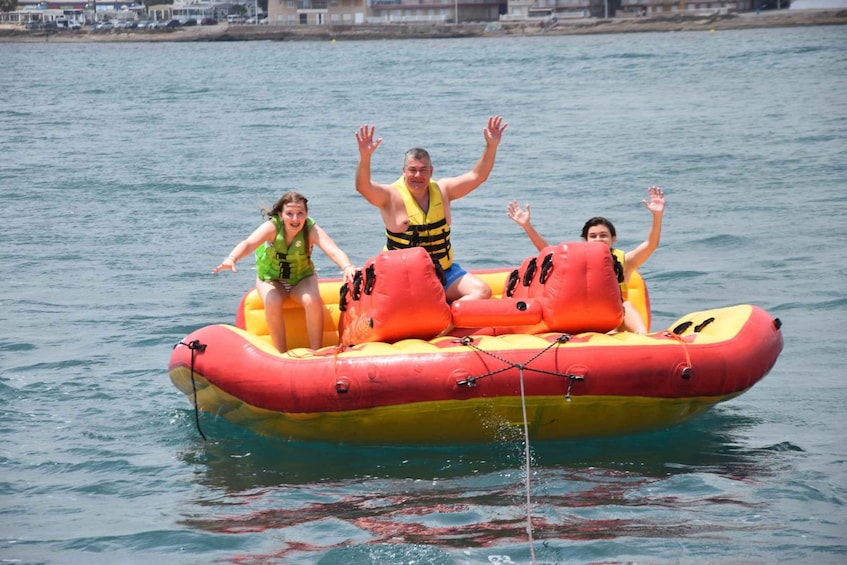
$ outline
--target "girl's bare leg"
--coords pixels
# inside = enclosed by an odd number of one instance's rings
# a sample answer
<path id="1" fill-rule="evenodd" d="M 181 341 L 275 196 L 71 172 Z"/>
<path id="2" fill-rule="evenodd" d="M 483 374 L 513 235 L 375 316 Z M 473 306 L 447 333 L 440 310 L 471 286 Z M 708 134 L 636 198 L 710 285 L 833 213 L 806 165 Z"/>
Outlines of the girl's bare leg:
<path id="1" fill-rule="evenodd" d="M 301 281 L 291 289 L 291 296 L 302 305 L 304 309 L 309 342 L 312 349 L 318 349 L 322 346 L 324 322 L 324 306 L 320 294 L 317 277 L 315 274 Z"/>
<path id="2" fill-rule="evenodd" d="M 283 305 L 288 294 L 284 287 L 280 284 L 265 281 L 257 280 L 256 285 L 264 306 L 266 319 L 272 341 L 275 347 L 283 354 L 287 349 L 287 344 L 285 330 L 285 324 L 283 312 Z"/>

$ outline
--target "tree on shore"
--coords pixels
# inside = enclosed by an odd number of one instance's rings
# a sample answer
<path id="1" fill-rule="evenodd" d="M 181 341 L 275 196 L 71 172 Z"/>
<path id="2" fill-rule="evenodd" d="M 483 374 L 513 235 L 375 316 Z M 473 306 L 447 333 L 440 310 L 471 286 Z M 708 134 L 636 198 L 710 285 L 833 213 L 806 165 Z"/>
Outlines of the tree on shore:
<path id="1" fill-rule="evenodd" d="M 0 12 L 9 12 L 17 10 L 18 1 L 16 0 L 0 0 Z"/>

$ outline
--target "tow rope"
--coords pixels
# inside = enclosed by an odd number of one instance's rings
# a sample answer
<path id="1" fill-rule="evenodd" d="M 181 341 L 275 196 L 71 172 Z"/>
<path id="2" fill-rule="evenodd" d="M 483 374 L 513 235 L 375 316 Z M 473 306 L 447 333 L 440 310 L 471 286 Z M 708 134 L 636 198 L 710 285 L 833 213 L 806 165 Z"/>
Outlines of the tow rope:
<path id="1" fill-rule="evenodd" d="M 535 565 L 536 561 L 534 547 L 532 521 L 532 508 L 530 479 L 531 461 L 529 444 L 528 421 L 525 400 L 524 377 L 524 365 L 519 366 L 520 387 L 524 434 L 524 453 L 526 470 L 525 476 L 526 509 L 527 521 L 526 528 L 531 558 L 531 563 Z"/>
<path id="2" fill-rule="evenodd" d="M 196 353 L 197 351 L 204 352 L 207 346 L 206 344 L 201 344 L 198 339 L 187 343 L 181 341 L 173 346 L 173 350 L 180 345 L 188 347 L 191 351 L 190 372 L 194 401 L 194 408 L 195 420 L 197 429 L 204 441 L 207 441 L 207 438 L 203 432 L 200 425 L 197 392 L 194 374 L 194 369 Z"/>
<path id="3" fill-rule="evenodd" d="M 525 393 L 524 372 L 530 370 L 538 373 L 567 378 L 569 382 L 566 397 L 567 402 L 571 400 L 570 395 L 573 382 L 584 380 L 582 376 L 532 368 L 528 365 L 552 348 L 567 343 L 572 337 L 567 334 L 563 334 L 554 341 L 523 363 L 515 363 L 479 347 L 474 344 L 473 337 L 466 336 L 457 341 L 461 344 L 472 349 L 477 352 L 487 355 L 502 362 L 505 366 L 499 369 L 490 371 L 484 374 L 459 380 L 456 384 L 460 386 L 475 387 L 478 380 L 515 368 L 518 368 L 523 423 L 525 470 L 526 511 L 527 519 L 526 528 L 527 532 L 532 564 L 536 564 L 533 536 L 531 486 L 530 482 L 531 468 L 530 443 Z"/>

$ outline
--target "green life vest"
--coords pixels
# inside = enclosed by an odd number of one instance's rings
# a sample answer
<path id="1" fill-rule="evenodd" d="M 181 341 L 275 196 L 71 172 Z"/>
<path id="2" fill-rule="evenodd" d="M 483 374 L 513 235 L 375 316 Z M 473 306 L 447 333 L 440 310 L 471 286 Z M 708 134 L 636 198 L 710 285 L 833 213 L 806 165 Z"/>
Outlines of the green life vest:
<path id="1" fill-rule="evenodd" d="M 315 272 L 314 265 L 311 259 L 311 246 L 306 238 L 306 234 L 315 224 L 314 219 L 308 216 L 306 220 L 306 226 L 295 236 L 290 245 L 286 244 L 283 222 L 276 216 L 270 218 L 276 228 L 276 236 L 273 242 L 268 242 L 257 248 L 255 254 L 258 279 L 266 281 L 274 281 L 281 280 L 293 286 Z"/>

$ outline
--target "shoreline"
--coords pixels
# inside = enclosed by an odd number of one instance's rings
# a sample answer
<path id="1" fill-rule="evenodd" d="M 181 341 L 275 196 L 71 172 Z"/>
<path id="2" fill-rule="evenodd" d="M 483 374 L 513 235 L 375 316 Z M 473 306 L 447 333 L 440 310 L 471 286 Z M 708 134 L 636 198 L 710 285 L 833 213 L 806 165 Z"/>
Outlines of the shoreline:
<path id="1" fill-rule="evenodd" d="M 453 25 L 441 24 L 408 24 L 292 27 L 236 25 L 223 24 L 159 30 L 118 30 L 103 32 L 88 30 L 25 30 L 19 25 L 0 25 L 0 43 L 179 42 L 246 41 L 305 41 L 446 38 L 516 36 L 544 36 L 624 33 L 699 31 L 713 32 L 723 30 L 780 27 L 797 27 L 847 24 L 847 9 L 822 9 L 788 10 L 708 16 L 680 15 L 648 17 L 624 17 L 605 20 L 585 19 L 562 21 L 551 27 L 540 27 L 537 22 L 489 22 Z"/>

